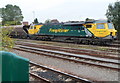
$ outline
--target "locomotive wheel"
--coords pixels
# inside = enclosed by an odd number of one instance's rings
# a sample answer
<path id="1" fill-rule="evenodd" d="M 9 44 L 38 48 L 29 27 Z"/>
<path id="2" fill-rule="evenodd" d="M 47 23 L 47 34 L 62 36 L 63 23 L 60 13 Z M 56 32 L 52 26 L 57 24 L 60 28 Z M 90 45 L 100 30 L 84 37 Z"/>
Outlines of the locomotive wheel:
<path id="1" fill-rule="evenodd" d="M 93 45 L 97 45 L 97 42 L 96 41 L 92 41 L 91 45 L 92 44 Z"/>
<path id="2" fill-rule="evenodd" d="M 89 45 L 90 43 L 88 39 L 87 41 L 86 39 L 85 44 Z"/>
<path id="3" fill-rule="evenodd" d="M 81 40 L 81 43 L 84 44 L 89 45 L 90 43 L 90 41 L 88 40 Z"/>

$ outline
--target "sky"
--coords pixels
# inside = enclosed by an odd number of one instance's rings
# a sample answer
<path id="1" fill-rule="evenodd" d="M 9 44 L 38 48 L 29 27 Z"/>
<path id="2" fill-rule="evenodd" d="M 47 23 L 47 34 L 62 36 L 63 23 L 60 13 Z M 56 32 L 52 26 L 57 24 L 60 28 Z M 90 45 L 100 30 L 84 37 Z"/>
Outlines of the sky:
<path id="1" fill-rule="evenodd" d="M 111 4 L 112 4 L 117 1 L 120 1 L 120 0 L 0 0 L 0 8 L 5 7 L 5 5 L 10 4 L 19 6 L 22 11 L 22 13 L 24 17 L 23 21 L 28 21 L 30 23 L 36 18 L 37 18 L 39 22 L 45 22 L 45 20 L 50 19 L 57 19 L 61 22 L 70 21 L 83 21 L 87 18 L 94 19 L 106 19 L 106 16 L 105 15 L 108 8 L 108 5 Z"/>

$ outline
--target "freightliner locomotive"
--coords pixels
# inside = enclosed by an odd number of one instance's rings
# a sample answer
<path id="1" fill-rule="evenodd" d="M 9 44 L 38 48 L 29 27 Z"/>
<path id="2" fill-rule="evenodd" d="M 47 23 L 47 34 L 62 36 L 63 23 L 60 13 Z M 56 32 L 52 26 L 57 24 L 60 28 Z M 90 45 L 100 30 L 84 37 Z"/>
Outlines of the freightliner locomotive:
<path id="1" fill-rule="evenodd" d="M 117 29 L 116 31 L 113 25 L 110 21 L 104 20 L 95 20 L 93 21 L 88 21 L 74 22 L 58 23 L 39 24 L 28 26 L 23 26 L 23 31 L 27 34 L 21 35 L 19 33 L 19 37 L 23 37 L 25 38 L 27 37 L 32 39 L 45 40 L 52 40 L 57 39 L 65 41 L 66 40 L 71 40 L 78 43 L 94 44 L 101 43 L 103 44 L 110 43 L 116 39 L 117 31 Z"/>

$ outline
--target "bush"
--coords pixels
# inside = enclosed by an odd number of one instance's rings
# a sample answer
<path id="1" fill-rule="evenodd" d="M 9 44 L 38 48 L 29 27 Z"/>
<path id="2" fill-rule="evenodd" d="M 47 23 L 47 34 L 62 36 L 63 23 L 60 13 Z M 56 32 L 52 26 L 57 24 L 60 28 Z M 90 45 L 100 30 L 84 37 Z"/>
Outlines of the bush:
<path id="1" fill-rule="evenodd" d="M 9 35 L 11 32 L 13 28 L 0 28 L 0 50 L 8 51 L 14 47 L 14 39 L 10 38 Z"/>

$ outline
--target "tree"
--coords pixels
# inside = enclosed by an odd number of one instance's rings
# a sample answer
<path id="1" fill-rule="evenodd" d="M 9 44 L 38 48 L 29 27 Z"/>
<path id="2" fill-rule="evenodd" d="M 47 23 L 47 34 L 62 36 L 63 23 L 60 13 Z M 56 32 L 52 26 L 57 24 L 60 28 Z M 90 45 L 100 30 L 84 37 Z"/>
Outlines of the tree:
<path id="1" fill-rule="evenodd" d="M 37 18 L 34 19 L 34 24 L 38 24 L 39 23 Z"/>
<path id="2" fill-rule="evenodd" d="M 20 10 L 19 6 L 14 5 L 14 6 L 10 4 L 9 4 L 4 7 L 6 8 L 0 8 L 0 12 L 1 10 L 0 15 L 2 19 L 2 23 L 3 25 L 8 24 L 12 25 L 19 24 L 20 24 L 23 19 L 23 17 L 21 9 Z"/>
<path id="3" fill-rule="evenodd" d="M 51 23 L 51 20 L 49 19 L 48 18 L 45 22 L 45 24 L 47 24 Z"/>
<path id="4" fill-rule="evenodd" d="M 118 31 L 118 35 L 120 35 L 120 1 L 115 2 L 112 6 L 112 4 L 109 4 L 108 9 L 106 15 L 108 19 L 108 20 L 112 21 L 115 27 Z M 120 39 L 120 38 L 119 37 L 119 39 Z"/>

